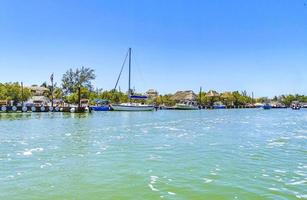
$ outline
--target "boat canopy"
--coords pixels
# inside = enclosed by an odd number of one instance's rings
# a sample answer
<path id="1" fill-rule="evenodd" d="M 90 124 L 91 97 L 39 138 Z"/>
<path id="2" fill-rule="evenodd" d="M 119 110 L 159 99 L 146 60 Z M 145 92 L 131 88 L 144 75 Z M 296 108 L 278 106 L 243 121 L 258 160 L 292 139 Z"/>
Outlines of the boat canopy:
<path id="1" fill-rule="evenodd" d="M 137 95 L 131 95 L 130 98 L 133 99 L 147 99 L 148 97 L 147 96 Z"/>
<path id="2" fill-rule="evenodd" d="M 105 99 L 95 99 L 94 102 L 98 104 L 109 103 L 109 100 Z"/>

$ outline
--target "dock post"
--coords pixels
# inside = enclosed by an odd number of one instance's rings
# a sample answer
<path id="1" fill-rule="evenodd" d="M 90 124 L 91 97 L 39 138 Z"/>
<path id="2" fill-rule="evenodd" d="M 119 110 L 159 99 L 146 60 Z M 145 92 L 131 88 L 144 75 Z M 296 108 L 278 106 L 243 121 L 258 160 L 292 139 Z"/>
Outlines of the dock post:
<path id="1" fill-rule="evenodd" d="M 78 110 L 80 110 L 81 104 L 81 87 L 78 87 Z"/>

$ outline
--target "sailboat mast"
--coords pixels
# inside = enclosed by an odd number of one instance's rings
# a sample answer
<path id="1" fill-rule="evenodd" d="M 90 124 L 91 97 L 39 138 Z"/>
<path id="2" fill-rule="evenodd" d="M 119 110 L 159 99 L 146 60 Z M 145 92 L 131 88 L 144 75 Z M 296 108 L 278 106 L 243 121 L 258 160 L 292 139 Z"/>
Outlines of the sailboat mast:
<path id="1" fill-rule="evenodd" d="M 129 48 L 129 75 L 128 90 L 128 95 L 130 96 L 128 96 L 130 100 L 131 92 L 131 48 Z"/>

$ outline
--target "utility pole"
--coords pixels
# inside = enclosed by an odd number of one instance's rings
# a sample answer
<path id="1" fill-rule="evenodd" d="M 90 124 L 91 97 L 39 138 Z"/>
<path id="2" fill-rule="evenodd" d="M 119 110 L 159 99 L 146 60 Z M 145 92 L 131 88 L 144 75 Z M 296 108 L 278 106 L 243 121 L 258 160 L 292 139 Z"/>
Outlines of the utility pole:
<path id="1" fill-rule="evenodd" d="M 54 85 L 53 80 L 54 82 L 54 74 L 53 72 L 50 78 L 51 82 L 51 107 L 53 107 L 54 98 L 53 97 Z"/>
<path id="2" fill-rule="evenodd" d="M 81 104 L 81 88 L 79 85 L 78 90 L 78 112 L 80 110 Z"/>
<path id="3" fill-rule="evenodd" d="M 21 82 L 21 93 L 22 107 L 23 107 L 24 102 L 23 97 L 24 99 L 23 95 L 24 96 L 23 86 L 23 82 Z"/>
<path id="4" fill-rule="evenodd" d="M 202 105 L 202 98 L 201 100 L 202 96 L 202 87 L 200 87 L 199 98 L 199 103 L 201 107 Z"/>

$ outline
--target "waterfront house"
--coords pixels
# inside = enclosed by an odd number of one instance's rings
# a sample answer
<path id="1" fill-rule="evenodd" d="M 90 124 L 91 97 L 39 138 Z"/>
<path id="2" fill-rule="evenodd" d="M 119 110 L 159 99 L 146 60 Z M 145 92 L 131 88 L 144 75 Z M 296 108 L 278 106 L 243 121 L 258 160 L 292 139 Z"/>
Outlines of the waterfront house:
<path id="1" fill-rule="evenodd" d="M 218 92 L 211 90 L 209 90 L 206 94 L 206 96 L 209 100 L 209 106 L 213 106 L 215 101 L 219 100 L 219 98 L 220 94 Z"/>
<path id="2" fill-rule="evenodd" d="M 159 93 L 156 91 L 158 90 L 150 89 L 146 92 L 146 94 L 149 98 L 153 98 L 153 99 L 158 97 Z"/>
<path id="3" fill-rule="evenodd" d="M 192 90 L 189 90 L 185 91 L 178 91 L 173 95 L 171 96 L 171 100 L 182 103 L 187 104 L 191 104 L 196 105 L 197 103 L 197 96 Z"/>
<path id="4" fill-rule="evenodd" d="M 36 85 L 32 85 L 31 87 L 28 87 L 31 91 L 33 95 L 27 102 L 28 105 L 41 106 L 46 106 L 50 104 L 50 100 L 47 96 L 50 90 L 49 89 L 45 87 L 41 87 Z"/>
<path id="5" fill-rule="evenodd" d="M 48 106 L 50 102 L 50 99 L 48 97 L 42 96 L 32 96 L 27 102 L 27 104 L 37 106 Z"/>
<path id="6" fill-rule="evenodd" d="M 47 94 L 50 90 L 49 89 L 45 87 L 41 87 L 36 85 L 31 85 L 33 86 L 28 87 L 31 91 L 34 97 L 35 96 L 43 96 Z"/>

